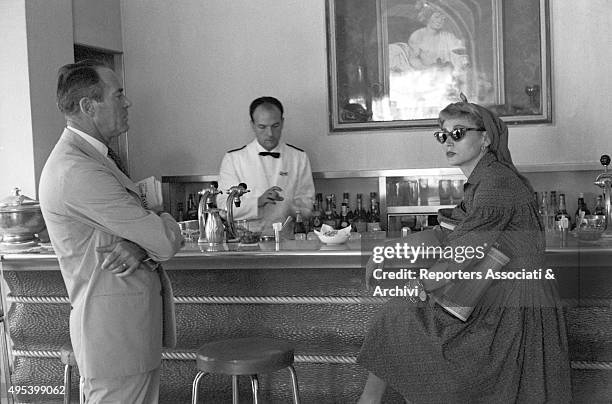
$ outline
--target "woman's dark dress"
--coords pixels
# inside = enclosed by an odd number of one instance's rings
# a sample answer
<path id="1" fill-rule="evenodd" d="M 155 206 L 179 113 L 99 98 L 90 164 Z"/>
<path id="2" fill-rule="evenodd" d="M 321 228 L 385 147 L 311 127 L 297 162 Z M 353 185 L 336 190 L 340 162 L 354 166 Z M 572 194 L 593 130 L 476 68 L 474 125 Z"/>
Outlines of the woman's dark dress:
<path id="1" fill-rule="evenodd" d="M 402 298 L 390 300 L 373 319 L 358 358 L 358 363 L 385 381 L 412 403 L 563 403 L 571 401 L 571 387 L 565 323 L 554 280 L 494 281 L 466 322 L 457 319 L 436 304 L 417 306 Z M 545 238 L 533 193 L 512 170 L 498 162 L 493 154 L 488 153 L 480 160 L 466 183 L 463 202 L 452 210 L 450 220 L 459 224 L 447 235 L 446 246 L 476 246 L 498 242 L 502 251 L 512 259 L 502 271 L 544 269 Z M 450 260 L 447 271 L 469 270 L 470 262 L 458 263 Z"/>

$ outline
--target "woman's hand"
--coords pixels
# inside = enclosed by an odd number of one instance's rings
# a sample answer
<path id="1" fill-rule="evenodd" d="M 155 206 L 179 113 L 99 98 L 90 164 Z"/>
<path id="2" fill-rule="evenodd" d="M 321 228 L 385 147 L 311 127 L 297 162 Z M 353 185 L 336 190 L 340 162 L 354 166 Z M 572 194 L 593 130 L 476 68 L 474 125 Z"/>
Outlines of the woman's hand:
<path id="1" fill-rule="evenodd" d="M 141 265 L 141 261 L 147 256 L 146 252 L 139 246 L 127 240 L 122 240 L 106 246 L 97 247 L 95 251 L 102 253 L 108 253 L 105 258 L 102 264 L 102 270 L 108 270 L 119 277 L 124 277 L 131 274 Z"/>
<path id="2" fill-rule="evenodd" d="M 384 261 L 383 261 L 379 263 L 375 263 L 373 257 L 371 256 L 366 264 L 365 279 L 365 286 L 366 290 L 370 290 L 370 282 L 373 276 L 373 273 L 375 269 L 382 269 L 384 266 Z"/>

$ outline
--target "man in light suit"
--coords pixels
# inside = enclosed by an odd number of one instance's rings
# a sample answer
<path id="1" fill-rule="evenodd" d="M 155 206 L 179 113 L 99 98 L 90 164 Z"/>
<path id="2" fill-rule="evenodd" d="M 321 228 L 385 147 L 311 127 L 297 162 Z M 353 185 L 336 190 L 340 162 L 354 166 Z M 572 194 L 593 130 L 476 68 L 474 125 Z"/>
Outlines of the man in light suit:
<path id="1" fill-rule="evenodd" d="M 256 219 L 268 228 L 263 231 L 271 231 L 270 223 L 282 221 L 289 215 L 295 215 L 295 210 L 299 209 L 304 216 L 308 217 L 311 210 L 315 191 L 309 158 L 303 150 L 297 147 L 280 141 L 284 122 L 284 109 L 280 101 L 273 97 L 261 97 L 254 100 L 250 106 L 251 125 L 255 138 L 252 142 L 238 149 L 232 150 L 226 153 L 221 163 L 219 177 L 219 189 L 223 191 L 242 182 L 246 183 L 251 192 L 241 197 L 241 206 L 234 209 L 234 219 Z M 219 195 L 218 206 L 225 207 L 224 195 Z"/>
<path id="2" fill-rule="evenodd" d="M 39 194 L 42 211 L 67 289 L 71 305 L 70 334 L 87 403 L 158 403 L 161 359 L 163 311 L 174 308 L 162 302 L 163 284 L 167 284 L 167 275 L 154 264 L 171 258 L 183 245 L 179 226 L 169 214 L 143 209 L 137 187 L 107 154 L 110 140 L 128 130 L 128 108 L 131 104 L 124 94 L 119 79 L 111 69 L 96 62 L 86 61 L 62 67 L 59 72 L 57 90 L 58 108 L 65 114 L 67 126 L 48 159 L 41 175 Z"/>

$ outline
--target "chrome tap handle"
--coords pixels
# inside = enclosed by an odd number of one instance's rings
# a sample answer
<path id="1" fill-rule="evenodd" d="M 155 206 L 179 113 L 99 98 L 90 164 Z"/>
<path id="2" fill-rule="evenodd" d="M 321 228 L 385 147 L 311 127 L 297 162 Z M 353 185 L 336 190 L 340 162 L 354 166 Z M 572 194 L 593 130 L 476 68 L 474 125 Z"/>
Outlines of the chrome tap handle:
<path id="1" fill-rule="evenodd" d="M 606 229 L 602 236 L 612 237 L 612 173 L 608 172 L 608 166 L 611 161 L 610 155 L 602 155 L 600 158 L 600 162 L 604 167 L 604 173 L 599 174 L 595 180 L 594 184 L 599 186 L 599 187 L 603 188 L 605 201 L 604 203 L 606 212 Z"/>
<path id="2" fill-rule="evenodd" d="M 240 197 L 246 193 L 250 191 L 245 183 L 241 183 L 236 186 L 232 186 L 227 192 L 228 197 L 226 201 L 227 217 L 227 226 L 228 236 L 232 238 L 236 238 L 237 234 L 234 224 L 233 213 L 233 207 L 240 207 Z"/>
<path id="3" fill-rule="evenodd" d="M 235 207 L 240 207 L 240 197 L 246 193 L 251 191 L 247 189 L 247 185 L 245 183 L 241 183 L 236 186 L 232 186 L 228 191 L 228 199 L 231 198 L 233 203 Z"/>

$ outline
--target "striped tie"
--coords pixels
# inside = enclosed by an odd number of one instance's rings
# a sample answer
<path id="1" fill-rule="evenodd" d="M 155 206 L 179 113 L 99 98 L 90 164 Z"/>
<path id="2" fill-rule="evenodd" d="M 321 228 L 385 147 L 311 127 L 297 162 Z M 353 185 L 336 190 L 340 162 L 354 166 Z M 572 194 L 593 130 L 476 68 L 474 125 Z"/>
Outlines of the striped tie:
<path id="1" fill-rule="evenodd" d="M 108 157 L 112 160 L 113 160 L 116 165 L 119 169 L 122 172 L 127 176 L 129 177 L 128 173 L 123 164 L 120 157 L 109 147 L 108 150 Z"/>

